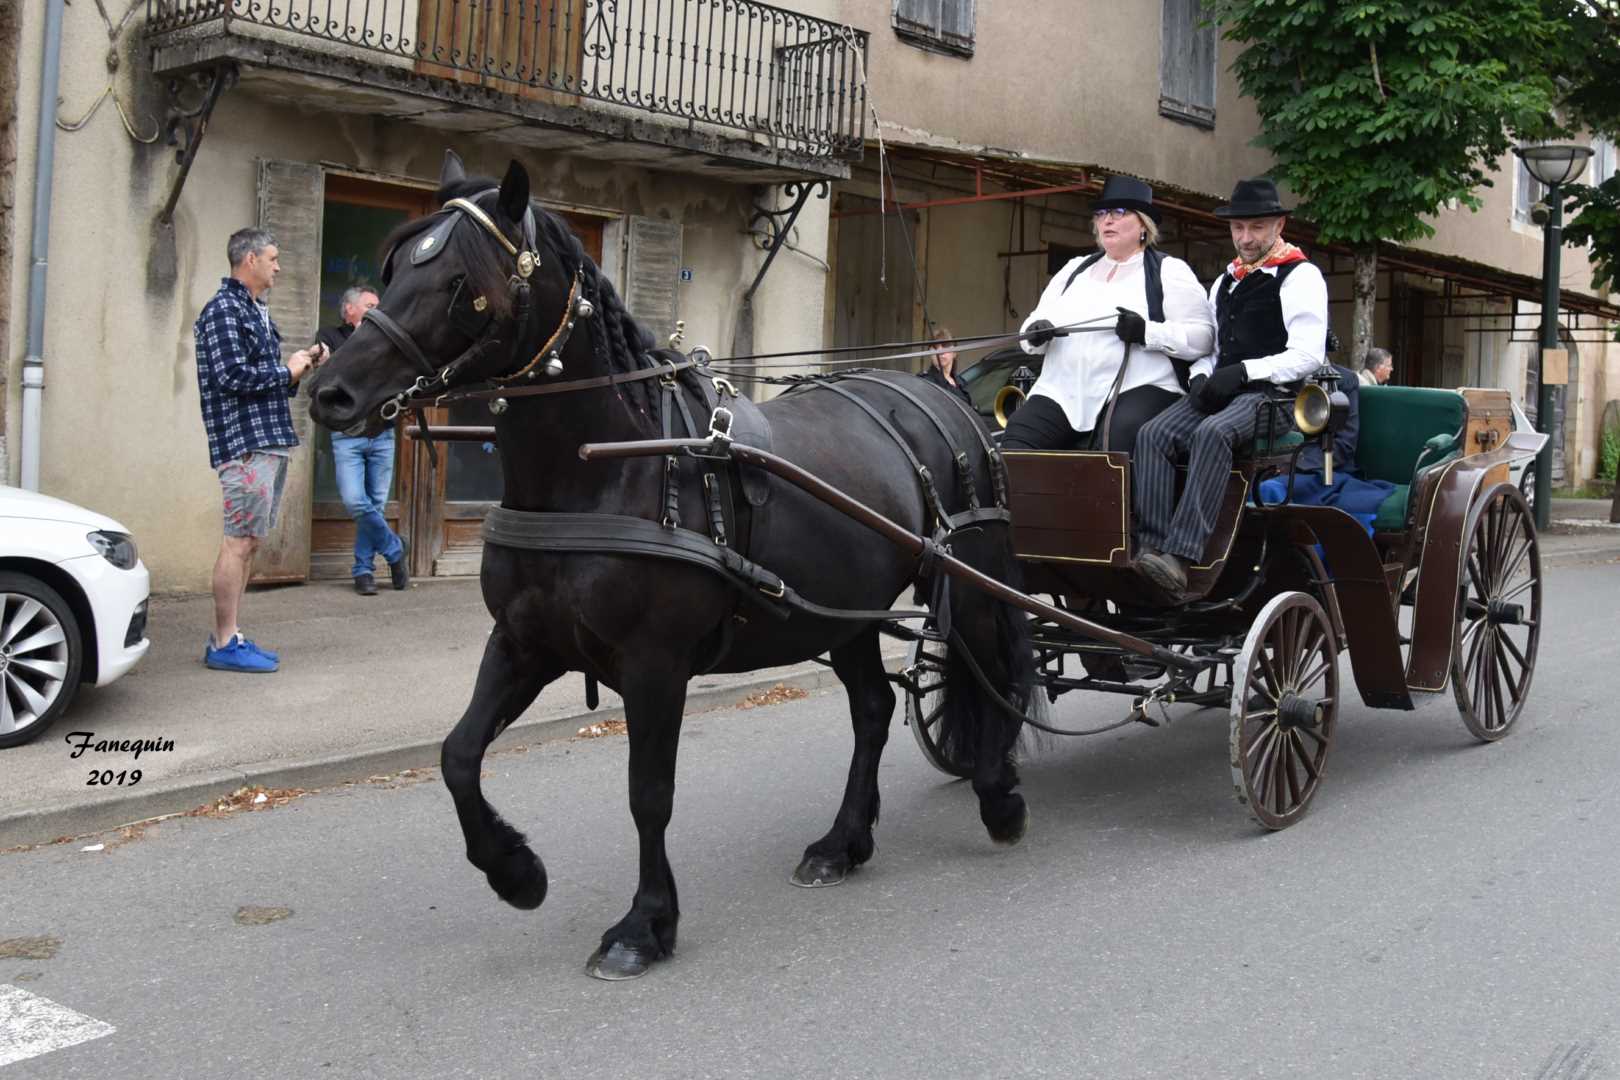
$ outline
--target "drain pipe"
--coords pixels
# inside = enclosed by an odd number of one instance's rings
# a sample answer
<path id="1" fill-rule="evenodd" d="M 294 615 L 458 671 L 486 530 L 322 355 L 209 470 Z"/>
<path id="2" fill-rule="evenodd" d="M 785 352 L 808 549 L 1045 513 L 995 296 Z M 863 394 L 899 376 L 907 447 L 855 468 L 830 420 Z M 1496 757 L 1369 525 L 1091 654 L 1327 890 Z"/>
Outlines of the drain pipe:
<path id="1" fill-rule="evenodd" d="M 23 392 L 21 426 L 20 478 L 23 489 L 39 490 L 42 395 L 44 384 L 44 323 L 46 308 L 49 229 L 53 189 L 54 152 L 64 0 L 47 0 L 43 61 L 40 84 L 31 262 L 30 267 L 27 348 L 22 374 Z"/>

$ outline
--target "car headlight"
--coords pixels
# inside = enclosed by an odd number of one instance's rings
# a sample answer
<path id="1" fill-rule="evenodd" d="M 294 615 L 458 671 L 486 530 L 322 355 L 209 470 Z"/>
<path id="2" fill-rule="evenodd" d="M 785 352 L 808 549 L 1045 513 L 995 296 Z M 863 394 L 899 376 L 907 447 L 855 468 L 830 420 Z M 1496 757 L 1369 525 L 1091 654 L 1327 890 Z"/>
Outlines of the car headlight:
<path id="1" fill-rule="evenodd" d="M 138 561 L 137 547 L 133 537 L 127 534 L 111 531 L 95 531 L 88 534 L 87 540 L 106 560 L 121 570 L 132 570 Z"/>

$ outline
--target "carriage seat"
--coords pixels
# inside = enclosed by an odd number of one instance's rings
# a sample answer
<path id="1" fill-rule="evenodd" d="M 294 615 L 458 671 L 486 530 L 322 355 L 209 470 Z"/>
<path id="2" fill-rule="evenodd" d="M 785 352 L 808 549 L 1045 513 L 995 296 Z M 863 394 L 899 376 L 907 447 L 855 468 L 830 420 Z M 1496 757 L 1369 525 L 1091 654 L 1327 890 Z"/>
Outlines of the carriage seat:
<path id="1" fill-rule="evenodd" d="M 1452 459 L 1458 452 L 1458 438 L 1465 425 L 1468 410 L 1463 396 L 1452 390 L 1419 387 L 1365 386 L 1360 389 L 1359 408 L 1360 425 L 1356 459 L 1362 478 L 1384 480 L 1395 485 L 1395 490 L 1382 502 L 1372 526 L 1376 533 L 1405 529 L 1411 488 L 1419 472 Z"/>

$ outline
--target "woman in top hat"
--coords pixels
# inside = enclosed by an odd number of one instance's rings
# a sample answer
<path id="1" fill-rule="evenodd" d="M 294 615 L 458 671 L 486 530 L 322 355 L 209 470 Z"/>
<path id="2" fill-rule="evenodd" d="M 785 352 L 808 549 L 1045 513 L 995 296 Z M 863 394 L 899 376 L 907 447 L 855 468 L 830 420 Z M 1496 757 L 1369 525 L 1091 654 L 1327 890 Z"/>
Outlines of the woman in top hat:
<path id="1" fill-rule="evenodd" d="M 1046 357 L 1040 376 L 1008 424 L 1001 444 L 1003 449 L 1133 449 L 1138 429 L 1183 394 L 1186 368 L 1212 351 L 1214 326 L 1205 293 L 1187 262 L 1156 250 L 1159 213 L 1153 206 L 1150 186 L 1136 179 L 1110 176 L 1093 207 L 1093 229 L 1100 251 L 1070 261 L 1051 281 L 1023 327 L 1025 352 Z M 1104 447 L 1105 406 L 1117 383 L 1117 396 Z M 1068 333 L 1054 328 L 1084 322 L 1105 332 Z"/>

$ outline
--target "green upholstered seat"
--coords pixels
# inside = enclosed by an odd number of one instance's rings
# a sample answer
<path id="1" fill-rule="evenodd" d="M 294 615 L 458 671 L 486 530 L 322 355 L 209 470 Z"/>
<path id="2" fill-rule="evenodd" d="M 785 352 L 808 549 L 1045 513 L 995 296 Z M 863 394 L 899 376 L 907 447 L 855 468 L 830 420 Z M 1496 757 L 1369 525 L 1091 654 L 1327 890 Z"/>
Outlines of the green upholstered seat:
<path id="1" fill-rule="evenodd" d="M 1269 438 L 1262 432 L 1256 434 L 1252 450 L 1255 455 L 1266 455 L 1287 453 L 1304 442 L 1304 436 L 1296 430 L 1292 429 L 1273 438 Z"/>
<path id="2" fill-rule="evenodd" d="M 1381 505 L 1372 527 L 1377 531 L 1391 531 L 1405 528 L 1410 490 L 1417 472 L 1448 460 L 1457 453 L 1457 443 L 1466 419 L 1466 404 L 1461 394 L 1451 390 L 1411 387 L 1365 386 L 1359 392 L 1359 431 L 1356 459 L 1363 478 L 1389 481 L 1397 486 Z"/>

